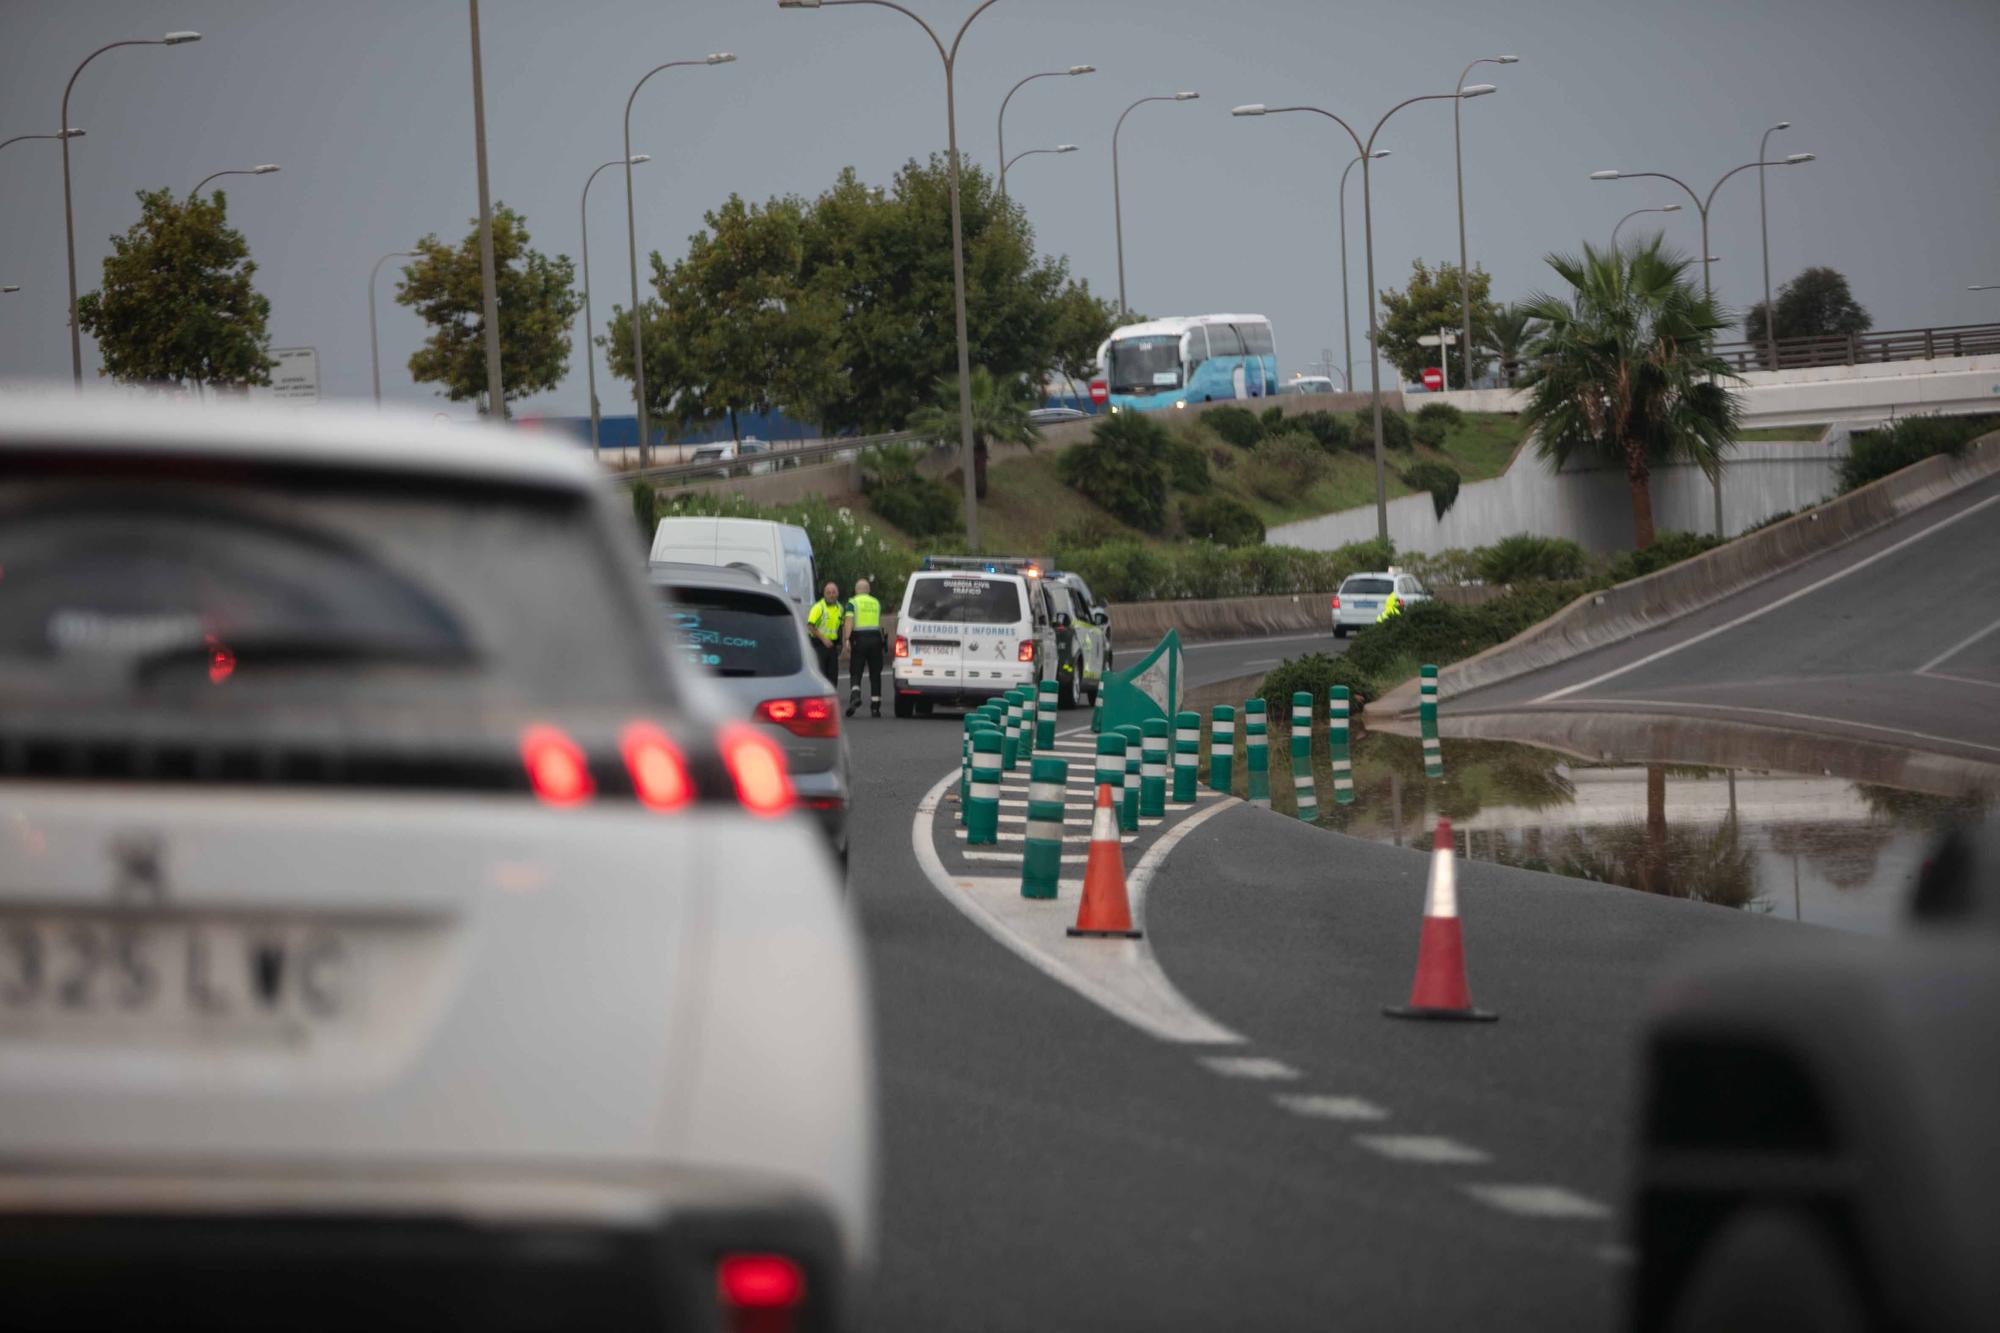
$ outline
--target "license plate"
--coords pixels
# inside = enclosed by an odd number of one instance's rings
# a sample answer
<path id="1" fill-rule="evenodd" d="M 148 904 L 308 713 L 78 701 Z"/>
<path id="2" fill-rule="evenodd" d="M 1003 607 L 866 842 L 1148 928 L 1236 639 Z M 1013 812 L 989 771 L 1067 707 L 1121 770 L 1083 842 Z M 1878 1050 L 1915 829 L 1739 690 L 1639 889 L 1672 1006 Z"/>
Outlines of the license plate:
<path id="1" fill-rule="evenodd" d="M 911 650 L 916 653 L 940 653 L 955 649 L 958 645 L 951 641 L 921 640 L 913 640 L 911 644 Z"/>
<path id="2" fill-rule="evenodd" d="M 1363 610 L 1373 610 L 1378 608 L 1379 602 L 1373 599 L 1356 599 L 1353 604 L 1356 609 Z"/>
<path id="3" fill-rule="evenodd" d="M 298 1036 L 345 1019 L 355 1010 L 353 944 L 345 933 L 316 923 L 140 913 L 10 914 L 0 918 L 0 1028 L 56 1035 Z"/>

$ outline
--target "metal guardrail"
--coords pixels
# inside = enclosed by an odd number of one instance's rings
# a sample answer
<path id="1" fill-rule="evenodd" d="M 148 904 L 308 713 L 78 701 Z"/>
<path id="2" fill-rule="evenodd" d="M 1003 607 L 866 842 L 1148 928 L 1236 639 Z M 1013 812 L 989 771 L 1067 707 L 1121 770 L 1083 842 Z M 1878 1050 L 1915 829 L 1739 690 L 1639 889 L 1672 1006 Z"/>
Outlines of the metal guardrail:
<path id="1" fill-rule="evenodd" d="M 616 481 L 650 480 L 664 485 L 707 478 L 762 475 L 782 470 L 850 462 L 872 447 L 919 442 L 922 437 L 916 432 L 905 431 L 877 435 L 843 438 L 792 448 L 774 445 L 770 452 L 732 459 L 648 466 L 615 471 L 610 474 Z"/>
<path id="2" fill-rule="evenodd" d="M 2000 354 L 2000 323 L 1860 333 L 1856 335 L 1747 341 L 1717 344 L 1713 351 L 1737 371 L 1819 367 Z"/>

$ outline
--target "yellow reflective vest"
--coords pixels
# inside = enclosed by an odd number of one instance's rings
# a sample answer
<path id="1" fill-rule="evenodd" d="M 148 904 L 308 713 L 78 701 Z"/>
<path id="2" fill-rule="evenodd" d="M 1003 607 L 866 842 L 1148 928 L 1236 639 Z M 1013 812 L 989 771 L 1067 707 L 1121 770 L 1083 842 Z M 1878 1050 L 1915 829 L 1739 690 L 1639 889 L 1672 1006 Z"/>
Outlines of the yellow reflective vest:
<path id="1" fill-rule="evenodd" d="M 843 612 L 841 604 L 820 599 L 809 610 L 806 620 L 809 627 L 824 643 L 831 644 L 838 639 Z"/>
<path id="2" fill-rule="evenodd" d="M 879 600 L 868 594 L 857 594 L 849 601 L 847 614 L 854 632 L 879 632 L 881 621 L 881 605 Z"/>
<path id="3" fill-rule="evenodd" d="M 1400 604 L 1397 596 L 1393 591 L 1384 603 L 1378 615 L 1376 623 L 1383 623 L 1389 618 L 1400 614 Z"/>

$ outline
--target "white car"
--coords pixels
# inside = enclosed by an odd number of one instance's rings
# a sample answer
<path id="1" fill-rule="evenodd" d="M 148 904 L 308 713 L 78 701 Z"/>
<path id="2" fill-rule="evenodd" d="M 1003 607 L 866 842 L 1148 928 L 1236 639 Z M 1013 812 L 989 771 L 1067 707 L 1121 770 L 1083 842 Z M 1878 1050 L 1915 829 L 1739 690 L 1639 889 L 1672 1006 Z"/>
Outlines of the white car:
<path id="1" fill-rule="evenodd" d="M 0 1327 L 23 1328 L 820 1328 L 837 1326 L 873 1246 L 873 1074 L 862 950 L 814 821 L 795 807 L 780 751 L 760 729 L 699 714 L 632 550 L 631 515 L 587 463 L 564 448 L 482 428 L 438 433 L 421 418 L 83 400 L 67 395 L 0 398 Z"/>
<path id="2" fill-rule="evenodd" d="M 1331 599 L 1330 611 L 1333 633 L 1338 638 L 1375 624 L 1388 597 L 1393 593 L 1402 608 L 1431 599 L 1431 595 L 1413 575 L 1397 570 L 1380 572 L 1358 573 L 1347 576 Z"/>

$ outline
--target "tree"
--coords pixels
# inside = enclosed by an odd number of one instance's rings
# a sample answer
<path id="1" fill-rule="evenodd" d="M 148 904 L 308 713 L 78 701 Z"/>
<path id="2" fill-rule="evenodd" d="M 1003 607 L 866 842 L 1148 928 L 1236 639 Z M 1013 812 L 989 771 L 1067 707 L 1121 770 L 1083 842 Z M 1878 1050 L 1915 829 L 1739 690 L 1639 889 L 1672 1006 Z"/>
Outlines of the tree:
<path id="1" fill-rule="evenodd" d="M 1538 361 L 1526 377 L 1531 396 L 1522 417 L 1523 428 L 1534 435 L 1538 454 L 1557 468 L 1578 454 L 1617 461 L 1627 473 L 1637 548 L 1647 548 L 1655 535 L 1649 481 L 1653 466 L 1690 460 L 1716 479 L 1740 413 L 1733 394 L 1718 381 L 1735 376 L 1709 349 L 1714 334 L 1729 326 L 1720 306 L 1687 279 L 1689 260 L 1663 250 L 1660 237 L 1621 251 L 1599 251 L 1585 244 L 1583 256 L 1552 255 L 1546 260 L 1571 289 L 1569 298 L 1539 293 L 1526 302 L 1527 313 L 1548 327 L 1532 351 Z"/>
<path id="2" fill-rule="evenodd" d="M 974 366 L 971 379 L 971 419 L 974 448 L 975 497 L 982 500 L 987 495 L 988 443 L 1021 443 L 1032 449 L 1040 434 L 1027 415 L 1033 403 L 1028 388 L 1019 378 L 999 377 L 983 366 Z M 957 376 L 952 376 L 935 382 L 935 400 L 914 412 L 909 419 L 909 429 L 955 445 L 960 439 L 961 421 Z"/>
<path id="3" fill-rule="evenodd" d="M 1774 305 L 1773 334 L 1777 339 L 1846 336 L 1863 333 L 1872 327 L 1872 316 L 1854 300 L 1846 277 L 1832 267 L 1816 266 L 1807 268 L 1779 288 Z M 1757 302 L 1744 319 L 1745 339 L 1761 343 L 1766 337 L 1765 303 Z"/>
<path id="4" fill-rule="evenodd" d="M 1524 306 L 1517 304 L 1494 307 L 1484 348 L 1493 352 L 1498 359 L 1504 382 L 1510 387 L 1514 384 L 1526 350 L 1543 332 L 1543 326 L 1528 313 Z"/>
<path id="5" fill-rule="evenodd" d="M 492 224 L 504 398 L 512 401 L 557 387 L 566 376 L 570 351 L 569 328 L 582 303 L 574 287 L 574 263 L 565 255 L 550 257 L 532 249 L 523 217 L 503 204 L 495 204 Z M 398 303 L 414 309 L 433 331 L 407 364 L 415 381 L 441 384 L 448 400 L 483 402 L 487 384 L 478 226 L 475 218 L 469 235 L 454 248 L 430 233 L 417 242 L 418 258 L 405 268 L 395 290 Z"/>
<path id="6" fill-rule="evenodd" d="M 101 372 L 120 382 L 239 387 L 270 382 L 269 300 L 256 292 L 251 281 L 256 269 L 243 234 L 227 226 L 225 193 L 182 200 L 169 190 L 139 192 L 142 215 L 124 235 L 111 237 L 113 252 L 104 260 L 102 289 L 82 296 L 78 304 L 78 326 L 97 341 L 104 364 Z"/>
<path id="7" fill-rule="evenodd" d="M 1168 495 L 1166 460 L 1171 441 L 1165 429 L 1151 415 L 1127 411 L 1100 418 L 1093 427 L 1091 443 L 1070 446 L 1056 461 L 1060 479 L 1119 519 L 1147 533 L 1160 534 L 1165 524 Z"/>
<path id="8" fill-rule="evenodd" d="M 1463 327 L 1459 269 L 1455 264 L 1443 260 L 1433 269 L 1420 259 L 1413 261 L 1410 283 L 1404 291 L 1385 290 L 1381 293 L 1382 315 L 1379 327 L 1379 345 L 1383 356 L 1396 367 L 1405 381 L 1420 381 L 1424 368 L 1439 365 L 1439 348 L 1420 345 L 1418 338 L 1438 335 L 1440 328 L 1455 334 Z M 1465 348 L 1452 348 L 1450 379 L 1460 387 L 1480 378 L 1492 363 L 1484 353 L 1492 338 L 1492 320 L 1498 308 L 1489 298 L 1491 276 L 1475 264 L 1471 274 L 1473 348 L 1470 353 L 1471 374 L 1466 374 Z"/>

